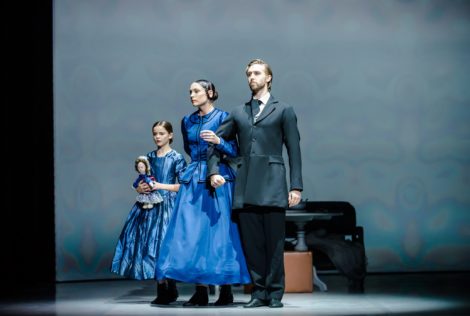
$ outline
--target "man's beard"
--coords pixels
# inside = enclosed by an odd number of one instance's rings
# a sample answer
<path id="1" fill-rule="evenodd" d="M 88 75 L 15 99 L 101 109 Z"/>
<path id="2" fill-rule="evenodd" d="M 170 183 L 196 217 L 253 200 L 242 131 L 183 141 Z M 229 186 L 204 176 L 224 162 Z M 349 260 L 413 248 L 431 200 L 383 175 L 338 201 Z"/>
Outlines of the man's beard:
<path id="1" fill-rule="evenodd" d="M 250 88 L 253 93 L 254 94 L 255 94 L 263 88 L 257 83 L 255 82 L 249 84 Z"/>

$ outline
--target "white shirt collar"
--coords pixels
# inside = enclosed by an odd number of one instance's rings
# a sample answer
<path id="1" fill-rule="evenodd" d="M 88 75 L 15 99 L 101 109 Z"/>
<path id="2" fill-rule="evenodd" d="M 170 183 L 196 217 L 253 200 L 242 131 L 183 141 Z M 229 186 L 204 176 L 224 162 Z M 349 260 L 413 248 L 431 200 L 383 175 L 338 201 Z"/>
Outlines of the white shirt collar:
<path id="1" fill-rule="evenodd" d="M 261 101 L 263 105 L 266 105 L 270 97 L 270 92 L 268 91 L 267 93 L 260 98 L 259 97 L 259 101 Z"/>

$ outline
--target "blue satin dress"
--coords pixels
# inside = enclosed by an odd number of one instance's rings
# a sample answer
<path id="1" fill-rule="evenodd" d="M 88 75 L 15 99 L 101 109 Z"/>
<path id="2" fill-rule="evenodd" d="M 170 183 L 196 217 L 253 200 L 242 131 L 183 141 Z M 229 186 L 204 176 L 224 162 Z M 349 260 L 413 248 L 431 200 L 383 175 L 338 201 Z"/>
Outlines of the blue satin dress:
<path id="1" fill-rule="evenodd" d="M 181 175 L 180 180 L 181 185 L 167 232 L 163 240 L 157 266 L 157 279 L 169 278 L 184 282 L 216 285 L 231 284 L 247 284 L 251 282 L 242 249 L 237 224 L 231 220 L 231 209 L 235 175 L 233 170 L 226 164 L 220 165 L 220 174 L 226 178 L 226 184 L 216 189 L 212 188 L 207 180 L 207 153 L 208 143 L 200 138 L 200 130 L 216 130 L 229 113 L 216 109 L 203 116 L 199 116 L 197 112 L 184 117 L 182 121 L 182 132 L 186 152 L 190 155 L 191 161 Z M 227 156 L 233 157 L 237 155 L 237 149 L 236 142 L 227 142 L 221 139 L 221 144 L 217 145 L 217 149 Z"/>
<path id="2" fill-rule="evenodd" d="M 177 193 L 164 190 L 157 190 L 163 200 L 160 204 L 155 204 L 153 208 L 149 209 L 143 209 L 140 202 L 135 203 L 126 220 L 116 246 L 111 268 L 112 272 L 126 277 L 139 280 L 148 279 L 156 279 L 155 273 L 157 260 L 160 250 L 162 240 L 166 232 L 175 203 Z M 175 184 L 181 171 L 186 167 L 186 162 L 182 154 L 172 150 L 162 157 L 158 157 L 155 150 L 147 154 L 152 169 L 152 173 L 158 183 Z"/>

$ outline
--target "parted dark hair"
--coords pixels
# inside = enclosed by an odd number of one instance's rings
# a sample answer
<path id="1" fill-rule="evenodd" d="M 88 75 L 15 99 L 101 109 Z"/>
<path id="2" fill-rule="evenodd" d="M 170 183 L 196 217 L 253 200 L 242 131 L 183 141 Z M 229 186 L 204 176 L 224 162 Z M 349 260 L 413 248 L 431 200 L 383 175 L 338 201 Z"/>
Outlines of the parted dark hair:
<path id="1" fill-rule="evenodd" d="M 218 93 L 216 90 L 215 85 L 211 82 L 207 80 L 203 79 L 198 79 L 200 80 L 193 81 L 201 85 L 204 89 L 209 100 L 214 101 L 218 99 Z M 214 93 L 213 94 L 211 98 L 208 91 L 210 90 Z"/>
<path id="2" fill-rule="evenodd" d="M 169 133 L 173 133 L 173 128 L 171 123 L 167 121 L 163 120 L 162 121 L 158 121 L 153 124 L 152 127 L 152 131 L 153 133 L 153 129 L 157 126 L 161 126 Z M 170 138 L 169 143 L 171 144 L 173 142 L 173 138 Z"/>

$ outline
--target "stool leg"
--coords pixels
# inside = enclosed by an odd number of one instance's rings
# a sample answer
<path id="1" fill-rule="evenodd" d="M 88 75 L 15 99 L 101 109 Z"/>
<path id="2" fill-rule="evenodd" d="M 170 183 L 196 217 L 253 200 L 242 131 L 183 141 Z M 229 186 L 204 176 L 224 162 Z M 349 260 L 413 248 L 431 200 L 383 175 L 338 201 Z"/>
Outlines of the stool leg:
<path id="1" fill-rule="evenodd" d="M 326 292 L 328 289 L 326 284 L 322 281 L 321 281 L 316 272 L 316 269 L 314 265 L 313 268 L 313 282 L 314 286 L 317 286 L 321 292 Z"/>

